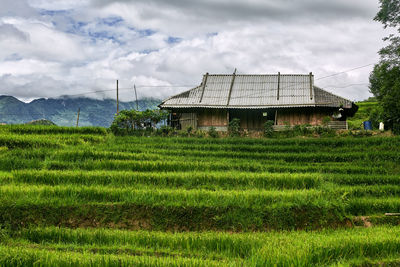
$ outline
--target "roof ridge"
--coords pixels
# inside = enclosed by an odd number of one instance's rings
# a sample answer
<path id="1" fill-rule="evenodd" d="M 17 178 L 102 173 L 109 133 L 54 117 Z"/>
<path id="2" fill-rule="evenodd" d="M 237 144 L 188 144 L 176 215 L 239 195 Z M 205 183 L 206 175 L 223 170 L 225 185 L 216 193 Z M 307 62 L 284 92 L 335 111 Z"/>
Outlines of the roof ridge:
<path id="1" fill-rule="evenodd" d="M 278 73 L 274 74 L 234 74 L 237 76 L 278 76 Z M 282 73 L 279 75 L 284 76 L 308 76 L 311 74 L 282 74 Z M 208 76 L 233 76 L 233 74 L 208 74 Z"/>

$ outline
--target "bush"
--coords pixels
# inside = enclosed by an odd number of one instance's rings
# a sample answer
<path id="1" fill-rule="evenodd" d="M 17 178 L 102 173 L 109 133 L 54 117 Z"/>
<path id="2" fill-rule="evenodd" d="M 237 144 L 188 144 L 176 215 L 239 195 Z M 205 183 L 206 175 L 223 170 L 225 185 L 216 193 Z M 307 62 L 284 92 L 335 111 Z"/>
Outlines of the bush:
<path id="1" fill-rule="evenodd" d="M 148 110 L 144 111 L 128 110 L 123 110 L 117 115 L 115 115 L 114 120 L 111 126 L 110 125 L 110 130 L 116 135 L 138 135 L 138 129 L 141 134 L 150 134 L 153 132 L 153 128 L 158 123 L 165 119 L 168 115 L 168 113 L 158 110 Z M 142 130 L 145 129 L 145 131 Z"/>
<path id="2" fill-rule="evenodd" d="M 213 138 L 218 138 L 219 136 L 218 132 L 217 132 L 215 127 L 213 126 L 212 126 L 209 128 L 208 135 Z"/>
<path id="3" fill-rule="evenodd" d="M 240 136 L 240 119 L 236 118 L 229 122 L 228 131 L 229 136 L 234 137 Z"/>
<path id="4" fill-rule="evenodd" d="M 266 121 L 268 122 L 265 122 L 264 127 L 264 136 L 267 137 L 272 137 L 274 129 L 273 131 L 273 129 L 274 121 L 270 120 Z"/>
<path id="5" fill-rule="evenodd" d="M 194 132 L 194 136 L 198 138 L 202 138 L 206 137 L 206 132 L 201 130 L 198 130 Z"/>
<path id="6" fill-rule="evenodd" d="M 329 123 L 331 120 L 332 119 L 328 116 L 324 117 L 322 121 L 322 125 L 325 127 L 327 127 Z"/>
<path id="7" fill-rule="evenodd" d="M 369 121 L 371 121 L 373 129 L 378 129 L 379 127 L 379 123 L 383 121 L 382 109 L 379 107 L 372 109 L 369 114 Z"/>

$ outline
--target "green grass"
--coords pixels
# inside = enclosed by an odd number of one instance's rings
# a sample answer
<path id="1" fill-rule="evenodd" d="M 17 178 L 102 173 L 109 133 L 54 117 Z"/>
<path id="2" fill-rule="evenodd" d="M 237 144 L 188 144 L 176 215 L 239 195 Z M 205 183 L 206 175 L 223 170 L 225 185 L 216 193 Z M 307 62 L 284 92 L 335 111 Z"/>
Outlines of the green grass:
<path id="1" fill-rule="evenodd" d="M 359 108 L 354 117 L 348 118 L 348 122 L 350 130 L 351 129 L 363 129 L 362 125 L 364 121 L 368 121 L 371 110 L 372 110 L 378 106 L 378 102 L 372 102 L 364 101 L 363 102 L 359 102 L 355 103 L 357 104 Z"/>
<path id="2" fill-rule="evenodd" d="M 118 266 L 118 258 L 123 265 L 138 264 L 145 266 L 179 266 L 183 265 L 196 266 L 216 265 L 222 266 L 301 266 L 342 265 L 354 264 L 361 261 L 376 261 L 380 259 L 398 259 L 398 253 L 400 249 L 400 228 L 386 227 L 379 227 L 364 229 L 325 230 L 316 232 L 280 232 L 258 233 L 240 233 L 236 234 L 212 232 L 193 233 L 174 233 L 139 231 L 127 231 L 104 229 L 71 229 L 51 227 L 45 228 L 26 228 L 9 234 L 9 238 L 5 240 L 0 248 L 0 264 L 4 265 L 12 263 L 31 264 L 35 261 L 42 263 L 46 266 L 63 264 L 68 267 L 76 264 L 83 265 L 91 263 L 96 267 L 105 264 L 109 266 Z"/>
<path id="3" fill-rule="evenodd" d="M 400 260 L 399 217 L 384 217 L 386 212 L 400 212 L 400 137 L 363 137 L 263 139 L 235 138 L 216 139 L 206 138 L 114 137 L 101 128 L 72 128 L 49 126 L 0 126 L 0 266 L 196 266 L 368 266 L 381 263 L 396 265 Z M 364 225 L 373 225 L 368 230 Z"/>

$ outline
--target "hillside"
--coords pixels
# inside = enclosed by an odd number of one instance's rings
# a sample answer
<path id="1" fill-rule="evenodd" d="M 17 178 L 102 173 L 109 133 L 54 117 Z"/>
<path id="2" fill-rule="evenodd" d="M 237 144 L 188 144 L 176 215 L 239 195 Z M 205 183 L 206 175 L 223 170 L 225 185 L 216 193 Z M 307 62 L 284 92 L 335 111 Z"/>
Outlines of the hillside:
<path id="1" fill-rule="evenodd" d="M 378 106 L 378 102 L 366 101 L 361 101 L 363 102 L 358 102 L 356 103 L 359 108 L 354 117 L 348 118 L 349 128 L 352 129 L 362 129 L 362 123 L 365 121 L 369 120 L 370 112 Z"/>
<path id="2" fill-rule="evenodd" d="M 231 138 L 114 137 L 101 127 L 0 126 L 0 266 L 280 266 L 400 266 L 400 217 L 384 215 L 400 211 L 400 137 L 357 137 L 269 139 Z"/>
<path id="3" fill-rule="evenodd" d="M 111 99 L 99 100 L 87 98 L 72 98 L 50 99 L 36 99 L 29 103 L 25 103 L 11 96 L 0 96 L 0 123 L 13 124 L 20 124 L 43 119 L 51 121 L 60 126 L 73 126 L 76 122 L 78 107 L 81 111 L 79 125 L 82 126 L 96 126 L 109 127 L 116 112 L 116 101 Z M 153 99 L 143 99 L 138 101 L 139 110 L 154 109 L 161 101 Z M 136 108 L 136 102 L 120 102 L 120 110 L 127 109 L 132 109 Z"/>

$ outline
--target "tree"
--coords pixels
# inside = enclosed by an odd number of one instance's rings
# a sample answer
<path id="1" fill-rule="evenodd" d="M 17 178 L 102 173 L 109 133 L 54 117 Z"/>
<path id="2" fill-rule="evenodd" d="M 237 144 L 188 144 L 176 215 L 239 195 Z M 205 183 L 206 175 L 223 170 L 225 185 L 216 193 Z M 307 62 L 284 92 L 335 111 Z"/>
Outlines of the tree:
<path id="1" fill-rule="evenodd" d="M 128 110 L 122 110 L 119 114 L 114 117 L 114 120 L 110 128 L 113 133 L 117 135 L 133 134 L 137 131 L 147 127 L 151 129 L 157 125 L 161 121 L 167 118 L 168 113 L 160 110 L 148 110 L 144 111 Z"/>
<path id="2" fill-rule="evenodd" d="M 381 116 L 388 128 L 392 129 L 395 133 L 400 134 L 400 35 L 400 0 L 380 0 L 380 9 L 375 18 L 375 20 L 381 22 L 384 26 L 384 28 L 393 28 L 397 34 L 391 34 L 383 39 L 389 44 L 379 51 L 381 58 L 380 62 L 375 66 L 373 71 L 370 76 L 370 90 L 378 100 L 382 110 Z"/>

